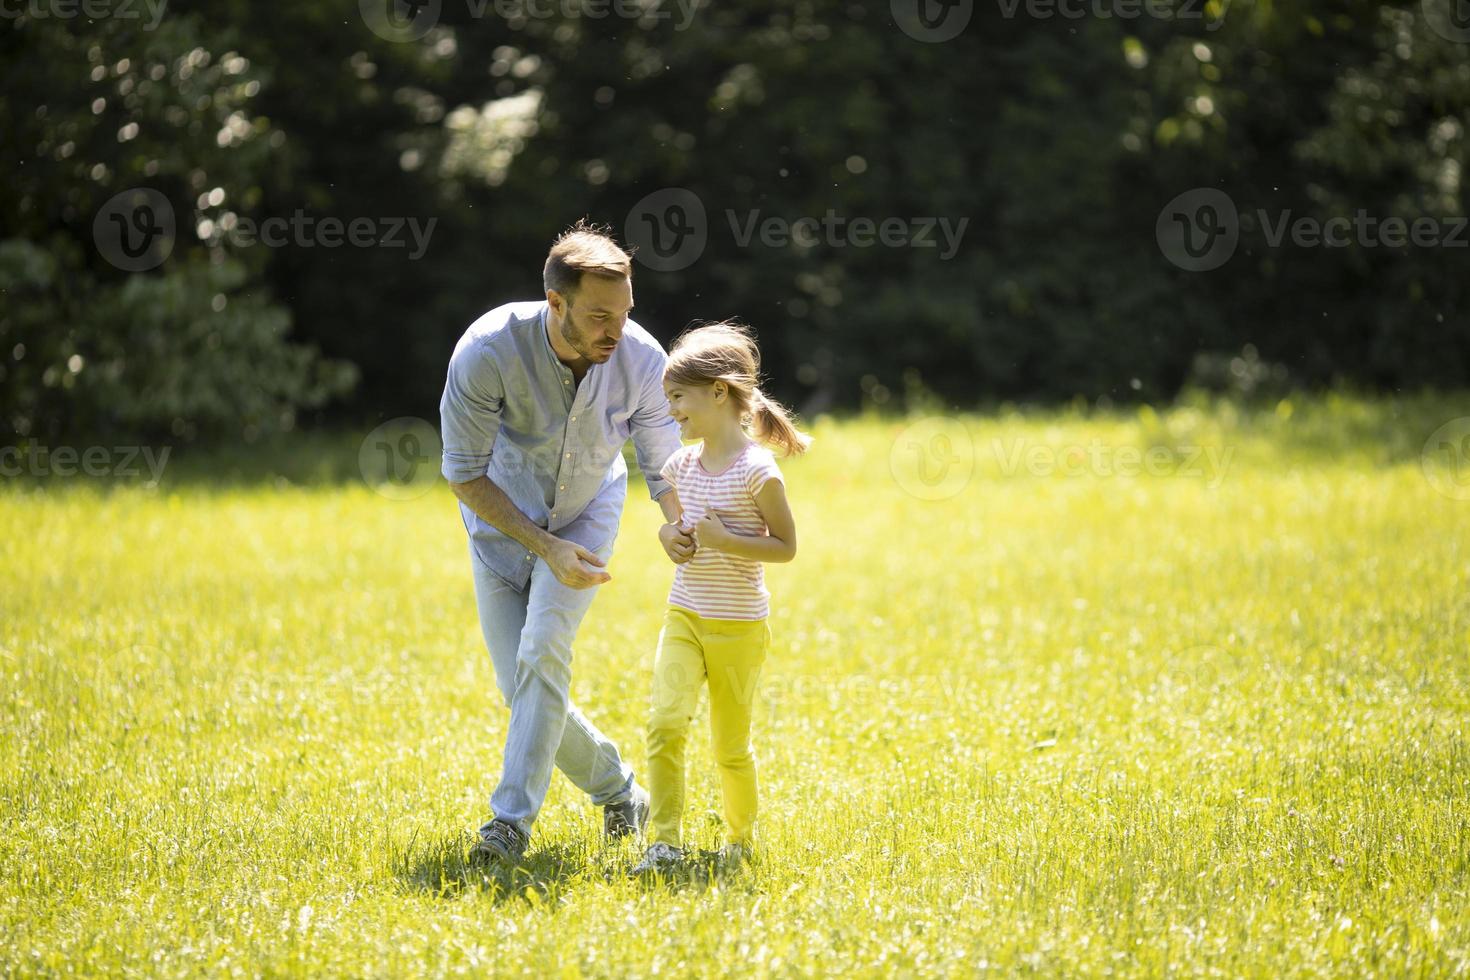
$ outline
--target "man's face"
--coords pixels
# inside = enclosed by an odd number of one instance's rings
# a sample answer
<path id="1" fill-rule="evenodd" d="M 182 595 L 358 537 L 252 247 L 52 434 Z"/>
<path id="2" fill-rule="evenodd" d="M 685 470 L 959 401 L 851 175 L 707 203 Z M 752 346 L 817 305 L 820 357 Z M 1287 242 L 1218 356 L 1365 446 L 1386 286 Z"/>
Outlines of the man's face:
<path id="1" fill-rule="evenodd" d="M 593 363 L 604 363 L 611 357 L 620 339 L 629 314 L 633 308 L 631 280 L 584 274 L 580 286 L 570 300 L 555 292 L 550 294 L 554 310 L 560 302 L 561 337 L 577 354 Z"/>

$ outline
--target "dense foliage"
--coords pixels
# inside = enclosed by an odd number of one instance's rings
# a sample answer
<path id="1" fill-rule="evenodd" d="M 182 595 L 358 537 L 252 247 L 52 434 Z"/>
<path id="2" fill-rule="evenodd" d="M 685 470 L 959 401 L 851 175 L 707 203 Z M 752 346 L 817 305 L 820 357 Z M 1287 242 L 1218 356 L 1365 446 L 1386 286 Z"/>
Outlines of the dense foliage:
<path id="1" fill-rule="evenodd" d="M 1012 0 L 933 6 L 817 0 L 707 4 L 577 0 L 441 0 L 271 4 L 216 0 L 165 8 L 137 0 L 89 0 L 105 17 L 57 16 L 82 4 L 37 0 L 11 9 L 0 27 L 0 167 L 0 417 L 13 438 L 84 428 L 250 433 L 285 427 L 320 405 L 361 417 L 433 413 L 452 340 L 485 307 L 538 295 L 540 264 L 551 236 L 584 213 L 643 243 L 635 315 L 666 341 L 691 319 L 742 316 L 760 331 L 774 391 L 808 410 L 936 395 L 955 405 L 1002 399 L 1170 399 L 1185 382 L 1249 375 L 1243 348 L 1285 383 L 1393 388 L 1463 383 L 1470 360 L 1462 173 L 1470 111 L 1470 53 L 1452 3 Z M 1159 241 L 1166 204 L 1196 187 L 1222 190 L 1238 213 L 1238 244 L 1227 262 L 1201 272 L 1179 268 Z M 128 272 L 98 242 L 108 201 L 136 187 L 163 194 L 175 215 L 176 240 L 160 265 Z M 661 253 L 681 228 L 693 229 L 697 255 Z M 937 17 L 964 27 L 950 40 L 920 40 Z M 1426 234 L 1393 236 L 1390 220 Z M 265 222 L 291 229 L 267 242 Z"/>

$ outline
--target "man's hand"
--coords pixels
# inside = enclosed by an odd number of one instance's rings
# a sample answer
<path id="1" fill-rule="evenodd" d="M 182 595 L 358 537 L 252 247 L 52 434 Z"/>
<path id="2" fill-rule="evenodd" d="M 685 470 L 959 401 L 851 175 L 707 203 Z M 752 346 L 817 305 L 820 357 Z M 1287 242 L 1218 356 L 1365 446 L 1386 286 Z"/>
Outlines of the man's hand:
<path id="1" fill-rule="evenodd" d="M 694 534 L 696 546 L 702 548 L 709 548 L 713 550 L 723 550 L 724 545 L 728 543 L 732 535 L 715 511 L 711 510 L 695 525 Z"/>
<path id="2" fill-rule="evenodd" d="M 661 526 L 658 534 L 661 545 L 672 562 L 676 564 L 686 564 L 694 555 L 696 548 L 692 532 L 684 530 L 680 525 L 667 523 Z"/>
<path id="3" fill-rule="evenodd" d="M 558 538 L 542 556 L 559 581 L 570 588 L 584 589 L 611 581 L 611 576 L 601 569 L 606 563 L 593 553 L 573 542 Z"/>

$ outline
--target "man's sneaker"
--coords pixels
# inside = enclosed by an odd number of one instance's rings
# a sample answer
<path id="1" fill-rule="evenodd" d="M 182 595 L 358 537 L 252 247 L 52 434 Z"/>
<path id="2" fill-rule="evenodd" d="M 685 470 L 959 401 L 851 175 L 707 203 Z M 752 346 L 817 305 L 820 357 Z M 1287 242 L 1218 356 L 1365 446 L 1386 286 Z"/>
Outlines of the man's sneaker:
<path id="1" fill-rule="evenodd" d="M 621 803 L 604 805 L 604 836 L 610 840 L 640 834 L 647 822 L 649 811 L 649 794 L 635 783 L 629 799 Z"/>
<path id="2" fill-rule="evenodd" d="M 655 873 L 667 874 L 676 868 L 683 859 L 683 852 L 678 848 L 662 842 L 658 842 L 650 846 L 646 851 L 641 861 L 632 869 L 631 873 L 634 877 Z"/>
<path id="3" fill-rule="evenodd" d="M 511 823 L 496 818 L 480 829 L 480 837 L 471 850 L 471 860 L 502 862 L 508 864 L 519 864 L 528 846 L 528 836 Z"/>

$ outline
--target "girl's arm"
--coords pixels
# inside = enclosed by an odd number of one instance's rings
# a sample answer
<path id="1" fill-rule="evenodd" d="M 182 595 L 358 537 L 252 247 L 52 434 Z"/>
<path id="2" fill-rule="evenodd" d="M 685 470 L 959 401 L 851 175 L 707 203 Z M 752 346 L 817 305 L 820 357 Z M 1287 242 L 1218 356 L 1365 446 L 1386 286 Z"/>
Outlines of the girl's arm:
<path id="1" fill-rule="evenodd" d="M 660 543 L 670 560 L 677 564 L 684 564 L 693 557 L 695 547 L 692 535 L 681 527 L 683 516 L 676 489 L 672 489 L 657 499 L 667 522 L 660 526 L 658 534 Z"/>
<path id="2" fill-rule="evenodd" d="M 774 478 L 768 480 L 753 497 L 770 533 L 763 536 L 745 535 L 731 532 L 713 511 L 709 513 L 696 525 L 695 535 L 698 545 L 750 560 L 766 562 L 789 562 L 795 557 L 797 546 L 795 523 L 786 496 L 783 481 Z"/>
<path id="3" fill-rule="evenodd" d="M 683 514 L 677 491 L 677 489 L 671 488 L 668 492 L 656 498 L 667 523 L 678 524 L 682 521 Z"/>

